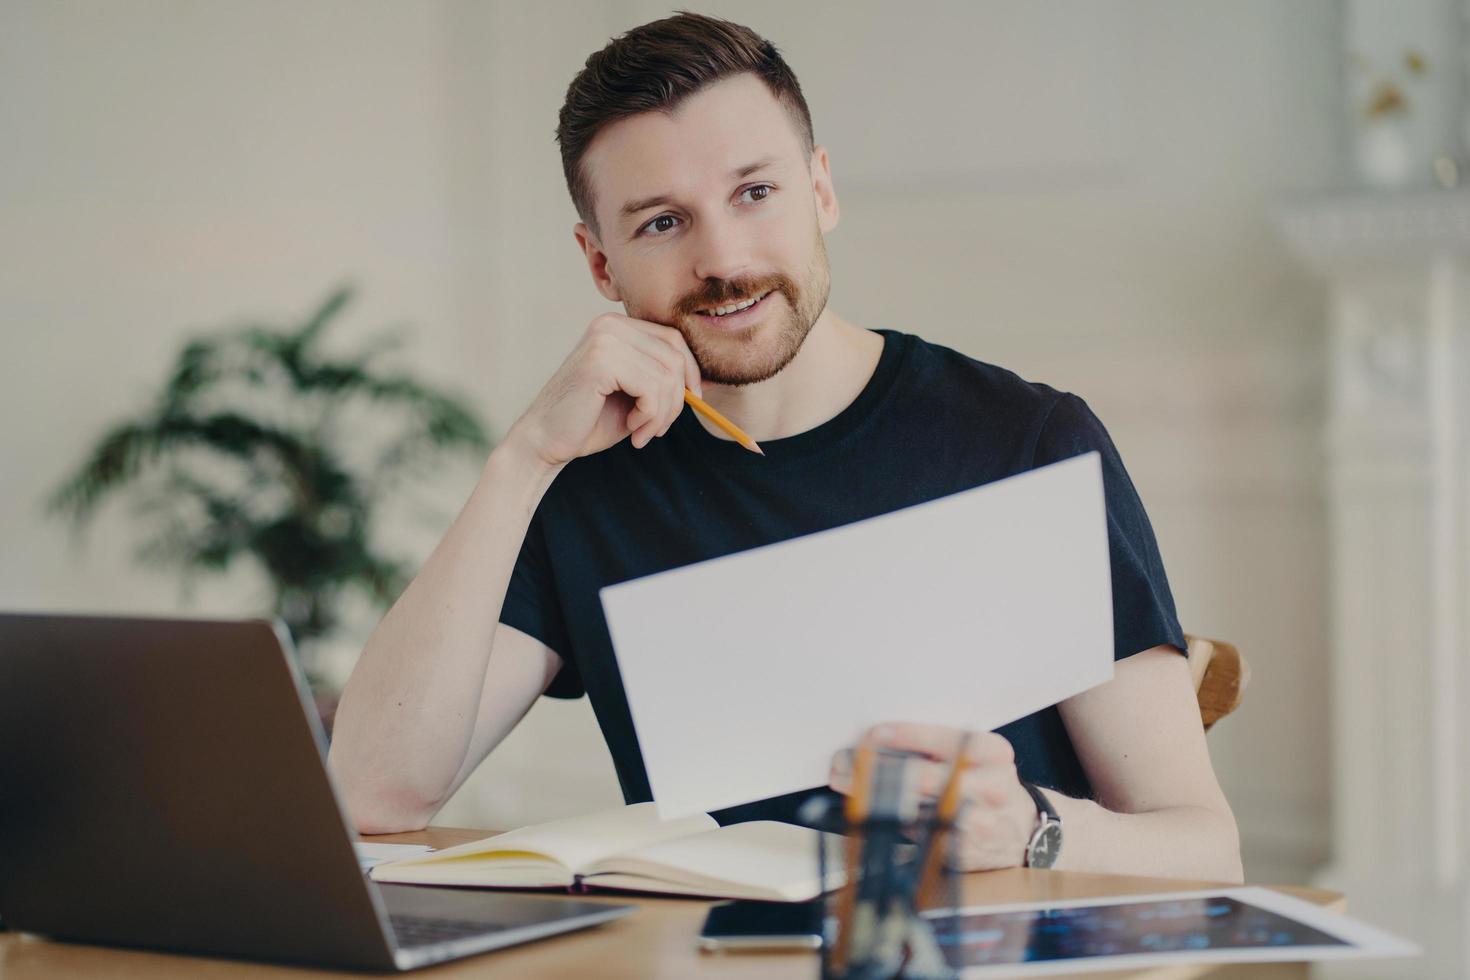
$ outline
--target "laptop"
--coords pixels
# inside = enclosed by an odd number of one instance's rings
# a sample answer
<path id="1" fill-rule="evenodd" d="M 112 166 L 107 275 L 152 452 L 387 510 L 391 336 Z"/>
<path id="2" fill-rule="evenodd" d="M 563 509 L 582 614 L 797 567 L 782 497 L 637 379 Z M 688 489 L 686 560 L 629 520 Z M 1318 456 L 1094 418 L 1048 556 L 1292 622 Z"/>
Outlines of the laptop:
<path id="1" fill-rule="evenodd" d="M 378 884 L 365 877 L 354 850 L 354 839 L 326 766 L 325 740 L 283 627 L 272 621 L 207 621 L 0 613 L 0 917 L 10 928 L 60 939 L 383 972 L 413 969 L 607 922 L 634 910 L 630 905 L 459 889 Z"/>

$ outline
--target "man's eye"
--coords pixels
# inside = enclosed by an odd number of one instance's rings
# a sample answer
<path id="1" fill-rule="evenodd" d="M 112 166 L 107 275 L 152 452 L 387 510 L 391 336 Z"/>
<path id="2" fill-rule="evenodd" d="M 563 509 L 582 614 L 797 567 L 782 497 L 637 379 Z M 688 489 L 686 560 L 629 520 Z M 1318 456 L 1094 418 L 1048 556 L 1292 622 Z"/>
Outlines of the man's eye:
<path id="1" fill-rule="evenodd" d="M 643 236 L 652 235 L 656 237 L 667 232 L 677 225 L 680 219 L 672 215 L 665 214 L 657 217 L 640 228 L 638 234 Z M 740 198 L 744 199 L 748 195 L 753 195 L 750 203 L 758 203 L 766 200 L 774 189 L 772 185 L 759 184 L 746 188 L 740 193 Z"/>
<path id="2" fill-rule="evenodd" d="M 640 234 L 655 228 L 657 234 L 661 234 L 671 229 L 678 220 L 675 216 L 665 214 L 657 217 L 644 226 L 640 231 Z"/>

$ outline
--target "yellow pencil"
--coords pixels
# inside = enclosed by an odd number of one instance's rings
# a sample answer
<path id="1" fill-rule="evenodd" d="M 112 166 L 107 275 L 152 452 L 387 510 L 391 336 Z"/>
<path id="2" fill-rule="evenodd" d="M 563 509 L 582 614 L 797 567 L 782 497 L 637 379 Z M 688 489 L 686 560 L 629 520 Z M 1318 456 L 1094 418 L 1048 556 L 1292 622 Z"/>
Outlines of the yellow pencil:
<path id="1" fill-rule="evenodd" d="M 960 803 L 963 772 L 968 766 L 967 754 L 973 733 L 965 729 L 953 759 L 946 783 L 937 802 L 931 839 L 921 872 L 920 882 L 917 892 L 919 909 L 931 908 L 939 903 L 944 864 L 949 857 L 947 851 Z"/>
<path id="2" fill-rule="evenodd" d="M 844 804 L 847 835 L 844 844 L 846 878 L 837 896 L 837 913 L 838 925 L 836 941 L 831 952 L 831 965 L 835 974 L 840 975 L 846 972 L 857 915 L 856 899 L 864 848 L 863 826 L 868 817 L 871 795 L 875 747 L 866 732 L 854 751 L 851 782 Z"/>
<path id="3" fill-rule="evenodd" d="M 749 436 L 686 387 L 684 395 L 684 401 L 732 437 L 742 446 L 748 450 L 763 456 L 763 452 L 757 443 Z"/>

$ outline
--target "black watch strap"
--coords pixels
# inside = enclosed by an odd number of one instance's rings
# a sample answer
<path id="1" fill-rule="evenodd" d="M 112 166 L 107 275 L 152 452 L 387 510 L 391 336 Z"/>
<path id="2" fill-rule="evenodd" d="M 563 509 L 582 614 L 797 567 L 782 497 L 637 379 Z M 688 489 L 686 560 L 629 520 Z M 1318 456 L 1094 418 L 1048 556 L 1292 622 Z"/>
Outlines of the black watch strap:
<path id="1" fill-rule="evenodd" d="M 1061 819 L 1047 797 L 1034 785 L 1022 780 L 1021 784 L 1033 798 L 1038 810 L 1037 821 L 1027 845 L 1023 863 L 1025 867 L 1048 868 L 1053 867 L 1061 848 Z"/>
<path id="2" fill-rule="evenodd" d="M 1047 817 L 1060 823 L 1060 818 L 1052 805 L 1045 795 L 1036 786 L 1021 780 L 1021 785 L 1026 789 L 1036 803 L 1039 818 Z"/>

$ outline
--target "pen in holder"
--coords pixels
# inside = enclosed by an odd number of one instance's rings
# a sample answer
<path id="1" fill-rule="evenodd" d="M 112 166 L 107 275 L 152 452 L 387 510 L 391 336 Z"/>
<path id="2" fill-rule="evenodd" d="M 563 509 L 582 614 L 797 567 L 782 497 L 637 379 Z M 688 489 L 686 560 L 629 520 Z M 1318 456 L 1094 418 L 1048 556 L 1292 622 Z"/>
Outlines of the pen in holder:
<path id="1" fill-rule="evenodd" d="M 851 793 L 843 802 L 815 798 L 802 816 L 811 825 L 843 836 L 818 835 L 820 880 L 844 880 L 844 884 L 824 897 L 821 977 L 827 980 L 952 980 L 958 975 L 947 954 L 957 945 L 940 930 L 954 930 L 955 916 L 934 920 L 922 914 L 930 909 L 958 907 L 956 818 L 958 814 L 962 747 L 940 799 L 923 801 L 918 786 L 921 756 L 875 748 L 865 742 L 856 749 Z"/>

